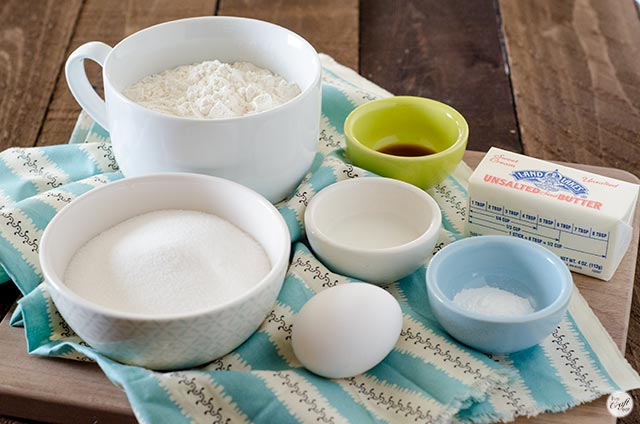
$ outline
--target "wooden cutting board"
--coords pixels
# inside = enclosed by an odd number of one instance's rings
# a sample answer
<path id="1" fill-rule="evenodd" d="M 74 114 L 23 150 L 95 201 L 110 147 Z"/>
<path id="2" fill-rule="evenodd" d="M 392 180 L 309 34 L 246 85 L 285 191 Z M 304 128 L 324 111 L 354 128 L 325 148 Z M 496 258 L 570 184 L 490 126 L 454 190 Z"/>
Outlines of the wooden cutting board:
<path id="1" fill-rule="evenodd" d="M 34 420 L 71 423 L 99 422 L 104 423 L 127 423 L 135 420 L 124 393 L 108 381 L 97 365 L 67 360 L 29 356 L 27 352 L 23 329 L 9 327 L 9 313 L 0 324 L 0 415 L 19 417 Z M 638 222 L 640 211 L 638 207 L 634 221 L 634 232 L 630 247 L 612 280 L 604 282 L 579 274 L 573 274 L 574 281 L 618 346 L 623 352 L 626 342 L 638 247 Z M 616 421 L 607 412 L 603 398 L 590 404 L 579 406 L 566 413 L 542 415 L 534 419 L 519 419 L 518 422 L 537 423 L 563 423 L 598 424 Z M 568 164 L 577 168 L 622 180 L 636 183 L 640 182 L 634 175 L 618 169 Z M 464 160 L 473 169 L 485 154 L 477 152 L 466 152 Z"/>

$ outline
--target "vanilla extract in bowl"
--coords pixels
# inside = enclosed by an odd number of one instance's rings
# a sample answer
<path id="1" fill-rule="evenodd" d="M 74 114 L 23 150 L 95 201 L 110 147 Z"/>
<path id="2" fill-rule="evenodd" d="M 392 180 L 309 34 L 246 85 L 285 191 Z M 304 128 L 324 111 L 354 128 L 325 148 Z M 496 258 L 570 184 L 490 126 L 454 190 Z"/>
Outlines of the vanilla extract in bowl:
<path id="1" fill-rule="evenodd" d="M 397 144 L 392 144 L 376 149 L 378 152 L 391 155 L 398 156 L 413 157 L 426 156 L 434 154 L 438 152 L 430 148 L 423 145 L 407 143 L 395 143 Z"/>

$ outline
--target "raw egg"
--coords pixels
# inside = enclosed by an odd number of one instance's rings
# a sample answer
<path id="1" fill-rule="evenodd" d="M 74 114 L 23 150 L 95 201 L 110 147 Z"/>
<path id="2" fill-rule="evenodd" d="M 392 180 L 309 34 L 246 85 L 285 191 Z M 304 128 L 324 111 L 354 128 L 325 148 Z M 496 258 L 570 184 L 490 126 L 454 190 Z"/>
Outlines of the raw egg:
<path id="1" fill-rule="evenodd" d="M 294 352 L 299 361 L 309 370 L 318 375 L 329 378 L 343 378 L 355 376 L 372 368 L 382 361 L 392 350 L 399 337 L 403 320 L 400 305 L 392 295 L 380 287 L 365 283 L 346 283 L 324 290 L 313 297 L 304 305 L 295 318 L 292 331 L 292 344 Z"/>

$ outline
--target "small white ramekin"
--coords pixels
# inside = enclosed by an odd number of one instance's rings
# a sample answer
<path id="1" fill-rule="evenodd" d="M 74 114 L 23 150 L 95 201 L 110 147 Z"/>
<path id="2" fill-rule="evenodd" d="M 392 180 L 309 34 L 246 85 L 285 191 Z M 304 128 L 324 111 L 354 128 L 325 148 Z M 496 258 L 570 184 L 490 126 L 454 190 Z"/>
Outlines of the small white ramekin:
<path id="1" fill-rule="evenodd" d="M 313 250 L 326 265 L 336 272 L 378 285 L 386 285 L 410 274 L 418 269 L 431 254 L 439 235 L 441 224 L 441 211 L 435 200 L 424 191 L 408 183 L 388 178 L 371 177 L 346 180 L 334 184 L 322 190 L 312 198 L 305 212 L 305 226 L 307 236 Z M 382 213 L 391 218 L 386 224 L 393 224 L 392 220 L 399 220 L 415 229 L 415 237 L 406 243 L 382 248 L 350 245 L 331 237 L 330 227 L 344 219 L 362 216 L 364 220 L 369 213 Z M 372 231 L 386 231 L 390 228 L 382 224 L 384 228 L 372 228 Z"/>

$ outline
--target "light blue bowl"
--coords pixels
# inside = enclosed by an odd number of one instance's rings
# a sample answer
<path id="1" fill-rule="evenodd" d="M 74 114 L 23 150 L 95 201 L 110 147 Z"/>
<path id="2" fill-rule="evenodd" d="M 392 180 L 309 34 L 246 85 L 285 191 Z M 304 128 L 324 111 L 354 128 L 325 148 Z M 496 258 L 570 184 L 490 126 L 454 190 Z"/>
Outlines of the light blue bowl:
<path id="1" fill-rule="evenodd" d="M 559 257 L 536 243 L 509 236 L 479 236 L 459 240 L 447 246 L 435 255 L 428 266 L 426 275 L 428 296 L 433 313 L 447 332 L 462 343 L 481 351 L 493 353 L 509 353 L 522 350 L 537 344 L 549 335 L 562 319 L 567 308 L 573 287 L 571 274 Z M 496 287 L 527 298 L 536 312 L 519 316 L 491 316 L 465 310 L 451 301 L 460 290 L 467 288 L 478 288 L 486 286 Z"/>

